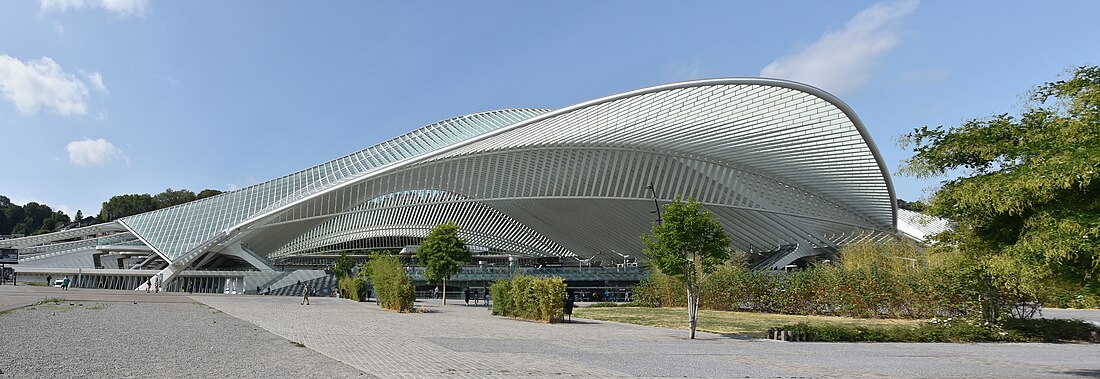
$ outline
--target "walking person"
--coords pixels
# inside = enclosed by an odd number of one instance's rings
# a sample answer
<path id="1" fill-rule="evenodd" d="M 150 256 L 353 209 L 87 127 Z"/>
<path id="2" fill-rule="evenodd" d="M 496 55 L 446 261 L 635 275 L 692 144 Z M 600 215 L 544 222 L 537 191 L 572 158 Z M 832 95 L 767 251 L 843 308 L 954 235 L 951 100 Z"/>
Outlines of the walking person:
<path id="1" fill-rule="evenodd" d="M 151 279 L 147 279 L 146 286 L 146 291 L 148 294 L 151 290 L 152 286 Z"/>
<path id="2" fill-rule="evenodd" d="M 467 288 L 464 288 L 464 297 L 465 305 L 468 306 L 470 301 L 471 293 L 469 287 L 465 287 Z"/>
<path id="3" fill-rule="evenodd" d="M 48 286 L 53 286 L 53 281 L 52 276 L 48 275 L 46 278 L 47 287 Z"/>
<path id="4" fill-rule="evenodd" d="M 306 284 L 303 289 L 303 298 L 301 302 L 300 301 L 300 305 L 309 305 L 309 300 L 310 288 L 308 284 Z"/>
<path id="5" fill-rule="evenodd" d="M 67 291 L 70 283 L 70 280 L 68 276 L 67 275 L 63 278 L 62 289 Z"/>

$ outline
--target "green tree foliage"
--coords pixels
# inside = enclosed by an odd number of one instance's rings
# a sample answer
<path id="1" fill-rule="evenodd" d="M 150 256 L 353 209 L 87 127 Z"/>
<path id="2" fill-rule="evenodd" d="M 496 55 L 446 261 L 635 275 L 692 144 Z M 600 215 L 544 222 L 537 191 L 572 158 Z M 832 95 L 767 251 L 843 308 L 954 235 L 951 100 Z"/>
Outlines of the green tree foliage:
<path id="1" fill-rule="evenodd" d="M 10 199 L 4 196 L 0 196 L 0 234 L 20 234 L 29 235 L 49 233 L 72 221 L 68 216 L 60 211 L 55 211 L 46 205 L 35 202 L 30 202 L 22 206 L 11 203 Z"/>
<path id="2" fill-rule="evenodd" d="M 170 188 L 156 195 L 142 194 L 132 194 L 115 196 L 103 203 L 99 215 L 100 222 L 108 222 L 124 217 L 182 204 L 199 199 L 220 194 L 221 191 L 210 189 L 203 190 L 198 196 L 188 189 L 174 190 Z"/>
<path id="3" fill-rule="evenodd" d="M 221 194 L 223 192 L 219 190 L 211 189 L 205 189 L 201 191 L 196 195 L 197 199 L 201 199 Z"/>
<path id="4" fill-rule="evenodd" d="M 151 211 L 157 209 L 157 205 L 152 196 L 148 194 L 129 194 L 114 196 L 102 204 L 99 219 L 103 222 L 107 222 L 128 216 Z"/>
<path id="5" fill-rule="evenodd" d="M 27 235 L 40 234 L 52 232 L 65 225 L 75 221 L 80 221 L 84 219 L 82 211 L 78 210 L 75 217 L 71 219 L 61 211 L 54 211 L 48 205 L 32 202 L 22 206 L 11 203 L 8 197 L 0 196 L 0 234 L 23 234 Z M 221 191 L 210 189 L 203 190 L 198 196 L 188 190 L 174 190 L 170 189 L 154 196 L 146 194 L 132 194 L 115 196 L 103 204 L 96 222 L 106 222 L 132 215 L 172 206 L 222 193 Z"/>
<path id="6" fill-rule="evenodd" d="M 379 254 L 374 254 L 360 275 L 369 276 L 376 297 L 383 308 L 401 312 L 412 312 L 414 308 L 415 294 L 412 282 L 398 256 Z"/>
<path id="7" fill-rule="evenodd" d="M 699 203 L 689 198 L 685 204 L 678 195 L 674 202 L 664 207 L 664 223 L 653 227 L 652 233 L 641 236 L 646 247 L 645 253 L 651 258 L 653 265 L 665 274 L 678 279 L 686 290 L 690 329 L 690 337 L 694 340 L 698 319 L 698 310 L 703 298 L 703 282 L 716 268 L 730 259 L 729 248 L 731 240 L 713 214 L 703 209 Z"/>
<path id="8" fill-rule="evenodd" d="M 348 256 L 346 252 L 341 252 L 335 263 L 333 267 L 333 271 L 335 276 L 340 279 L 346 278 L 350 277 L 355 266 L 354 260 Z"/>
<path id="9" fill-rule="evenodd" d="M 945 182 L 928 200 L 926 212 L 959 222 L 958 229 L 936 237 L 945 243 L 937 246 L 955 248 L 981 265 L 988 281 L 1012 296 L 1041 299 L 1049 278 L 1068 280 L 1081 285 L 1095 285 L 1100 277 L 1100 181 L 1096 180 L 1100 172 L 1100 67 L 1079 67 L 1070 73 L 1068 79 L 1038 86 L 1031 94 L 1031 101 L 1018 116 L 1003 114 L 984 119 L 970 120 L 957 127 L 918 128 L 899 139 L 903 147 L 911 147 L 915 155 L 906 162 L 900 172 L 920 178 L 959 174 L 957 178 Z"/>
<path id="10" fill-rule="evenodd" d="M 191 191 L 186 189 L 176 190 L 172 190 L 171 188 L 167 188 L 164 192 L 158 194 L 153 197 L 157 209 L 167 208 L 173 206 L 186 203 L 197 199 L 196 195 Z"/>
<path id="11" fill-rule="evenodd" d="M 448 222 L 434 227 L 419 247 L 417 253 L 417 259 L 426 267 L 425 276 L 430 282 L 443 281 L 443 304 L 446 305 L 447 280 L 461 269 L 462 265 L 466 264 L 471 258 L 471 254 L 467 249 L 464 241 L 457 237 L 458 225 L 453 222 Z"/>
<path id="12" fill-rule="evenodd" d="M 898 208 L 912 211 L 917 212 L 923 212 L 925 207 L 923 203 L 919 201 L 908 201 L 898 198 L 897 203 Z"/>

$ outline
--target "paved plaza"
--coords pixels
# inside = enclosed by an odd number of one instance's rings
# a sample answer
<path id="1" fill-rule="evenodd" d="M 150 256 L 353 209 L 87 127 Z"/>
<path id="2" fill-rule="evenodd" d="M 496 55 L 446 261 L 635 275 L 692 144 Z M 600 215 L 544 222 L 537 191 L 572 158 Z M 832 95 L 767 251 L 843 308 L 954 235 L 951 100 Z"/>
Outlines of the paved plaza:
<path id="1" fill-rule="evenodd" d="M 443 307 L 435 300 L 421 301 L 428 314 L 397 314 L 379 309 L 376 305 L 328 298 L 314 299 L 313 306 L 299 306 L 296 300 L 274 297 L 195 296 L 195 299 L 289 339 L 302 341 L 313 350 L 379 377 L 497 376 L 700 377 L 1005 377 L 1100 376 L 1100 346 L 1093 344 L 1008 344 L 796 343 L 738 338 L 702 333 L 696 341 L 687 340 L 685 331 L 585 320 L 570 324 L 543 324 L 490 316 L 485 307 L 464 307 L 460 301 Z"/>
<path id="2" fill-rule="evenodd" d="M 330 298 L 314 298 L 308 307 L 291 297 L 154 294 L 78 289 L 64 292 L 51 288 L 0 287 L 0 310 L 50 297 L 77 299 L 72 306 L 67 302 L 17 309 L 0 316 L 0 378 L 68 376 L 131 377 L 153 374 L 181 377 L 218 376 L 283 377 L 709 377 L 1100 377 L 1100 344 L 912 344 L 890 343 L 796 343 L 740 338 L 702 333 L 697 341 L 687 340 L 685 331 L 578 319 L 572 324 L 543 324 L 491 316 L 484 306 L 464 306 L 460 300 L 443 307 L 436 299 L 417 302 L 426 313 L 399 314 L 379 309 L 377 305 Z M 297 347 L 289 341 L 301 342 L 306 348 Z"/>

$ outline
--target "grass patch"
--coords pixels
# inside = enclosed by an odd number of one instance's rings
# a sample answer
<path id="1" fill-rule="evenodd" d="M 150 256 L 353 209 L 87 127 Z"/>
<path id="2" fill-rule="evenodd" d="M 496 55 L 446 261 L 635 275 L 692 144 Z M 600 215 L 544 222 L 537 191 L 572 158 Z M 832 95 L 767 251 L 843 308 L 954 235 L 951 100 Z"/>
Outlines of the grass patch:
<path id="1" fill-rule="evenodd" d="M 88 307 L 85 309 L 92 310 L 102 310 L 107 308 L 106 304 L 96 304 Z"/>
<path id="2" fill-rule="evenodd" d="M 756 337 L 766 337 L 768 329 L 781 325 L 804 323 L 815 325 L 834 325 L 905 326 L 914 326 L 923 322 L 919 320 L 880 319 L 864 319 L 844 317 L 793 315 L 763 313 L 700 310 L 698 330 L 712 333 L 741 335 Z M 685 308 L 619 307 L 578 308 L 574 310 L 574 315 L 578 317 L 600 320 L 687 330 L 687 312 Z"/>
<path id="3" fill-rule="evenodd" d="M 306 346 L 302 343 L 297 341 L 289 340 L 288 340 L 290 344 L 300 348 L 305 348 Z"/>
<path id="4" fill-rule="evenodd" d="M 714 333 L 739 335 L 763 338 L 772 327 L 814 335 L 814 341 L 831 342 L 1095 342 L 1100 342 L 1100 328 L 1084 321 L 1055 319 L 1011 319 L 1000 325 L 956 319 L 911 320 L 905 319 L 869 319 L 842 317 L 790 315 L 765 313 L 700 310 L 698 330 Z M 573 315 L 584 318 L 677 329 L 688 329 L 686 309 L 682 308 L 618 307 L 578 308 Z"/>
<path id="5" fill-rule="evenodd" d="M 606 307 L 614 307 L 627 306 L 631 306 L 630 303 L 625 303 L 621 304 L 614 302 L 597 302 L 589 305 L 586 307 L 593 307 L 597 308 Z"/>

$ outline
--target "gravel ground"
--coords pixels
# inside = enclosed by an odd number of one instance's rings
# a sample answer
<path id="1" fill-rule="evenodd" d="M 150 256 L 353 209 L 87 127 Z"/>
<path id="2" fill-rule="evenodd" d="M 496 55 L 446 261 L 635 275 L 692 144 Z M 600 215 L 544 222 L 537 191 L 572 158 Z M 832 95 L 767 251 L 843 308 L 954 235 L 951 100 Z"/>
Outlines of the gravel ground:
<path id="1" fill-rule="evenodd" d="M 292 342 L 251 324 L 201 304 L 65 301 L 19 309 L 0 314 L 0 378 L 83 377 L 131 378 L 138 377 L 370 377 L 361 371 L 309 349 L 296 346 Z"/>

